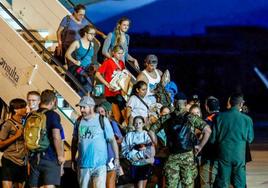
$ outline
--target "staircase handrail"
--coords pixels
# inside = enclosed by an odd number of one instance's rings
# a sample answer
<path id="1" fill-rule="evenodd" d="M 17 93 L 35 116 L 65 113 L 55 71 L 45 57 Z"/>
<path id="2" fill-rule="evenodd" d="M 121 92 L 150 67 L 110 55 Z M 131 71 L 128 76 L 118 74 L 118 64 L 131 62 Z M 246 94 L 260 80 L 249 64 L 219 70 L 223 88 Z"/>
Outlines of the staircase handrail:
<path id="1" fill-rule="evenodd" d="M 27 34 L 42 50 L 42 54 L 46 53 L 47 54 L 48 54 L 51 60 L 64 71 L 65 75 L 71 79 L 74 83 L 83 93 L 85 95 L 87 94 L 86 90 L 85 90 L 74 76 L 62 65 L 60 61 L 53 56 L 40 42 L 23 24 L 3 5 L 1 1 L 0 3 L 0 7 L 13 19 L 16 23 L 17 24 L 21 27 L 23 31 L 27 33 Z"/>

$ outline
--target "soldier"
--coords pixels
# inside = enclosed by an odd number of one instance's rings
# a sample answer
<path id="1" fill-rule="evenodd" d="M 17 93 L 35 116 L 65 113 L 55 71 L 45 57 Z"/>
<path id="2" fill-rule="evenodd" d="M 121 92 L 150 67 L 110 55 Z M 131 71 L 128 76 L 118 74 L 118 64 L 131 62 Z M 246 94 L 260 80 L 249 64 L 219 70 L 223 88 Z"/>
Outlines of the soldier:
<path id="1" fill-rule="evenodd" d="M 253 125 L 252 119 L 248 116 L 240 112 L 242 106 L 244 102 L 243 95 L 241 94 L 232 94 L 229 99 L 230 104 L 231 108 L 227 111 L 222 113 L 219 113 L 216 119 L 216 123 L 213 129 L 211 140 L 212 143 L 217 143 L 218 151 L 217 155 L 218 163 L 218 175 L 216 178 L 215 187 L 229 188 L 230 183 L 230 179 L 234 187 L 239 187 L 244 188 L 246 185 L 245 155 L 247 141 L 250 143 L 254 140 Z"/>
<path id="2" fill-rule="evenodd" d="M 162 126 L 158 126 L 159 123 L 151 127 L 151 131 L 158 132 L 163 126 L 167 137 L 167 143 L 169 150 L 170 154 L 164 168 L 166 179 L 166 187 L 169 188 L 171 187 L 174 188 L 178 187 L 181 183 L 183 187 L 194 187 L 194 180 L 197 175 L 197 171 L 194 159 L 194 155 L 197 155 L 201 150 L 207 141 L 211 133 L 210 127 L 198 116 L 187 113 L 185 108 L 186 104 L 186 96 L 180 93 L 176 97 L 175 106 L 176 108 L 174 112 L 166 116 L 164 116 L 159 120 L 163 122 Z M 188 138 L 185 140 L 188 145 L 184 145 L 177 139 L 182 133 L 178 127 L 185 130 L 188 128 L 190 132 L 193 136 L 195 128 L 202 131 L 203 136 L 198 145 L 193 146 L 193 140 L 188 137 L 184 136 L 183 138 Z M 177 122 L 182 121 L 181 126 L 174 125 L 174 123 L 179 123 Z"/>

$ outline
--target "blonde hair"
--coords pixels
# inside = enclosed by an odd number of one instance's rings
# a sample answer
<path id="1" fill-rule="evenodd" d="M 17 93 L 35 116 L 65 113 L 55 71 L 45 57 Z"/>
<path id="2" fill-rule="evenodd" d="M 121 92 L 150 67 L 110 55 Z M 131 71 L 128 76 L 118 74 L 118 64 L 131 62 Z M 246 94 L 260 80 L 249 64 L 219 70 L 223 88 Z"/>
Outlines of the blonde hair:
<path id="1" fill-rule="evenodd" d="M 115 45 L 112 50 L 113 53 L 117 53 L 118 51 L 123 50 L 124 51 L 123 47 L 120 45 Z"/>
<path id="2" fill-rule="evenodd" d="M 120 45 L 121 43 L 121 34 L 120 27 L 122 23 L 122 22 L 127 21 L 128 21 L 130 25 L 131 22 L 130 19 L 126 17 L 123 17 L 117 21 L 117 24 L 114 30 L 115 36 L 115 45 Z"/>

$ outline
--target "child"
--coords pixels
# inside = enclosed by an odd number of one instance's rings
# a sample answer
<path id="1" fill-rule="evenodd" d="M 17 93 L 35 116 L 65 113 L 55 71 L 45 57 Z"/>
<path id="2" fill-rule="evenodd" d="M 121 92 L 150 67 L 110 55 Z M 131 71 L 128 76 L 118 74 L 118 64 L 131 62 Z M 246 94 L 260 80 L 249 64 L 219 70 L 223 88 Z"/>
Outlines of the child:
<path id="1" fill-rule="evenodd" d="M 112 57 L 104 61 L 96 73 L 96 77 L 97 77 L 99 81 L 105 85 L 105 96 L 107 101 L 115 105 L 117 105 L 117 109 L 112 109 L 113 115 L 114 115 L 114 119 L 119 123 L 123 122 L 121 120 L 123 116 L 123 111 L 126 105 L 126 101 L 125 100 L 122 96 L 121 94 L 121 90 L 118 90 L 110 83 L 117 72 L 123 71 L 125 69 L 125 65 L 122 59 L 124 55 L 124 49 L 120 46 L 116 46 L 115 45 L 112 51 Z"/>
<path id="2" fill-rule="evenodd" d="M 131 175 L 133 179 L 136 188 L 145 188 L 147 183 L 147 181 L 151 173 L 152 165 L 154 161 L 155 150 L 150 137 L 147 133 L 147 132 L 143 130 L 144 124 L 145 122 L 143 117 L 141 116 L 137 116 L 133 119 L 135 130 L 135 131 L 127 133 L 122 143 L 122 153 L 123 157 L 124 157 L 131 162 Z"/>
<path id="3" fill-rule="evenodd" d="M 200 106 L 198 104 L 194 104 L 190 107 L 189 111 L 191 114 L 196 115 L 202 118 L 202 114 Z"/>

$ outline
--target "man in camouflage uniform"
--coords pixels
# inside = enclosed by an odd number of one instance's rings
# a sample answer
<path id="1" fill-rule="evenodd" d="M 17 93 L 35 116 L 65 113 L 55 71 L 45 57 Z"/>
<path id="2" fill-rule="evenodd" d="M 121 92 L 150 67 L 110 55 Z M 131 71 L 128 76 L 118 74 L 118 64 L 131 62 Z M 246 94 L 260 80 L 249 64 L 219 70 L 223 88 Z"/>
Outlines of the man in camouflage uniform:
<path id="1" fill-rule="evenodd" d="M 185 117 L 187 118 L 186 124 L 191 127 L 192 133 L 196 128 L 202 131 L 203 135 L 202 139 L 199 144 L 195 146 L 195 151 L 192 150 L 187 152 L 181 153 L 174 152 L 172 148 L 169 148 L 170 154 L 164 168 L 166 180 L 166 188 L 177 188 L 180 184 L 184 187 L 194 187 L 194 181 L 197 175 L 197 170 L 194 159 L 194 155 L 199 153 L 207 141 L 211 133 L 210 127 L 199 117 L 194 115 L 189 114 Z M 187 112 L 185 111 L 186 99 L 185 95 L 179 94 L 176 99 L 175 108 L 173 115 L 178 116 L 184 116 Z M 168 126 L 169 120 L 172 115 L 167 115 L 162 117 L 151 127 L 150 132 L 157 133 L 162 127 Z"/>

